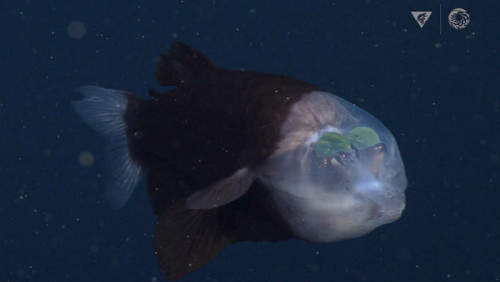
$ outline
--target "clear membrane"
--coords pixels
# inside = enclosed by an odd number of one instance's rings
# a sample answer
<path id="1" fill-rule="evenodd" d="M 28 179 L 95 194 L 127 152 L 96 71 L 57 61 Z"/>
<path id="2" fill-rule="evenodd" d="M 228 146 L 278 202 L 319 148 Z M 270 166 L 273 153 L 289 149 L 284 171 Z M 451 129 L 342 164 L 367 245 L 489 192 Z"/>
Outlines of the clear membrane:
<path id="1" fill-rule="evenodd" d="M 314 92 L 307 95 L 292 107 L 289 117 L 282 128 L 282 139 L 277 150 L 259 170 L 259 179 L 270 187 L 284 218 L 288 220 L 291 228 L 295 231 L 297 236 L 310 241 L 328 242 L 363 235 L 377 226 L 397 220 L 405 206 L 404 193 L 406 186 L 406 178 L 403 163 L 394 137 L 384 125 L 369 113 L 337 96 L 323 92 Z"/>

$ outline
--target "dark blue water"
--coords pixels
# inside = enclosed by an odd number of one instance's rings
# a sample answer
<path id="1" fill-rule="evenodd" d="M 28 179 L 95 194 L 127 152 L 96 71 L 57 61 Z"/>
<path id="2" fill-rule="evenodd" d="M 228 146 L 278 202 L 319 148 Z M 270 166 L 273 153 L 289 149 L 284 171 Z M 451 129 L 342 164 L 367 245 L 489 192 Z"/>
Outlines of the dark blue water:
<path id="1" fill-rule="evenodd" d="M 408 174 L 407 208 L 401 219 L 358 239 L 337 243 L 318 245 L 293 240 L 281 243 L 243 243 L 230 246 L 198 272 L 188 277 L 185 281 L 497 281 L 500 277 L 499 165 L 500 145 L 500 25 L 498 1 L 442 1 L 442 34 L 439 33 L 439 1 L 365 1 L 358 3 L 286 1 L 38 1 L 5 1 L 0 4 L 0 180 L 0 281 L 165 281 L 153 255 L 152 236 L 155 220 L 142 184 L 124 208 L 113 212 L 102 199 L 101 173 L 104 141 L 73 114 L 69 101 L 81 98 L 73 89 L 86 83 L 128 90 L 145 96 L 149 87 L 157 87 L 153 76 L 155 59 L 174 40 L 182 40 L 203 51 L 222 67 L 286 74 L 318 85 L 359 105 L 380 119 L 393 133 L 398 141 Z M 447 14 L 456 7 L 465 8 L 471 15 L 471 23 L 464 30 L 455 30 L 447 24 Z M 425 26 L 420 28 L 409 13 L 415 10 L 434 11 Z M 90 152 L 95 158 L 95 166 L 81 166 L 77 158 L 81 152 Z"/>

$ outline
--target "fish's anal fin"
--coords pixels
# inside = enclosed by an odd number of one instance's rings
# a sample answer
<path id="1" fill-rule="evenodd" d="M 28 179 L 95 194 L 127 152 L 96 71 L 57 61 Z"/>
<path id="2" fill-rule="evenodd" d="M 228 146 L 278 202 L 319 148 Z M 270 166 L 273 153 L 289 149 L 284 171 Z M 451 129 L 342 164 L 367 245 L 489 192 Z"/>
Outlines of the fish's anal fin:
<path id="1" fill-rule="evenodd" d="M 103 172 L 103 178 L 106 186 L 105 197 L 109 201 L 113 208 L 119 208 L 124 205 L 137 185 L 143 174 L 143 167 L 135 161 L 133 159 L 128 149 L 125 121 L 123 117 L 127 108 L 129 93 L 119 90 L 108 89 L 96 86 L 83 86 L 75 89 L 84 95 L 82 100 L 72 102 L 73 107 L 78 115 L 91 127 L 106 138 L 107 144 L 107 149 L 105 162 L 107 171 Z"/>
<path id="2" fill-rule="evenodd" d="M 226 236 L 219 227 L 217 216 L 218 210 L 191 210 L 186 207 L 184 201 L 180 201 L 167 208 L 157 221 L 153 240 L 155 252 L 158 260 L 159 265 L 169 279 L 179 279 L 195 271 L 208 262 L 222 250 L 226 246 L 231 243 L 232 239 Z"/>
<path id="3" fill-rule="evenodd" d="M 189 82 L 194 79 L 202 76 L 205 71 L 216 68 L 216 65 L 206 56 L 183 42 L 173 41 L 167 54 L 161 55 L 156 67 L 155 75 L 158 83 L 165 86 L 174 86 Z"/>
<path id="4" fill-rule="evenodd" d="M 219 181 L 201 190 L 197 191 L 186 199 L 186 206 L 191 209 L 200 209 L 205 210 L 219 207 L 234 201 L 244 195 L 250 188 L 256 176 L 255 173 L 247 168 L 243 168 L 238 170 L 230 176 Z"/>

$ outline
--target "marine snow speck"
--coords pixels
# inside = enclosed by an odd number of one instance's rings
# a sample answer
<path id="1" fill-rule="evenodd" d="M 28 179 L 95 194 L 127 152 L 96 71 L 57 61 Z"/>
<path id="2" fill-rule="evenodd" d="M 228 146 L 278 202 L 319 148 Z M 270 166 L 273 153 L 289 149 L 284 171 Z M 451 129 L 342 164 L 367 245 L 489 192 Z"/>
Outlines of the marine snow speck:
<path id="1" fill-rule="evenodd" d="M 106 196 L 115 208 L 123 206 L 145 171 L 148 192 L 153 210 L 158 216 L 154 237 L 154 246 L 160 267 L 170 279 L 179 279 L 203 266 L 229 244 L 244 241 L 278 241 L 296 238 L 312 242 L 330 242 L 362 236 L 377 227 L 398 220 L 405 207 L 405 191 L 407 183 L 404 167 L 395 139 L 384 125 L 368 113 L 348 102 L 313 85 L 285 76 L 253 72 L 231 71 L 219 67 L 200 52 L 183 43 L 173 42 L 168 52 L 161 57 L 156 67 L 156 79 L 160 85 L 176 87 L 164 93 L 150 90 L 151 99 L 144 100 L 129 92 L 86 85 L 77 89 L 85 98 L 74 102 L 75 109 L 84 121 L 107 138 L 111 147 Z"/>

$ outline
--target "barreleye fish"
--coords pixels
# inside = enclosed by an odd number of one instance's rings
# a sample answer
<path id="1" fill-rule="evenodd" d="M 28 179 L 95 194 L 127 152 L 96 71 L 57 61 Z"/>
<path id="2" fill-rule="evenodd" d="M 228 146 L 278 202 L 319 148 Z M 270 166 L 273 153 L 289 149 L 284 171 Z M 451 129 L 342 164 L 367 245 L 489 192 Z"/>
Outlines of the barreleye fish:
<path id="1" fill-rule="evenodd" d="M 109 173 L 104 175 L 107 187 L 105 196 L 116 209 L 124 205 L 144 174 L 147 180 L 147 190 L 154 213 L 158 215 L 153 242 L 159 265 L 169 279 L 179 279 L 203 266 L 229 244 L 244 241 L 279 241 L 294 238 L 316 243 L 332 242 L 361 236 L 380 226 L 398 220 L 405 207 L 405 193 L 407 182 L 404 166 L 394 137 L 384 125 L 371 115 L 353 104 L 318 87 L 286 76 L 254 72 L 227 70 L 218 66 L 202 53 L 181 42 L 173 42 L 167 53 L 160 56 L 155 73 L 159 85 L 174 87 L 164 93 L 150 89 L 150 99 L 144 100 L 130 92 L 86 85 L 75 90 L 83 94 L 83 99 L 73 103 L 76 112 L 89 125 L 107 138 L 110 145 Z"/>

